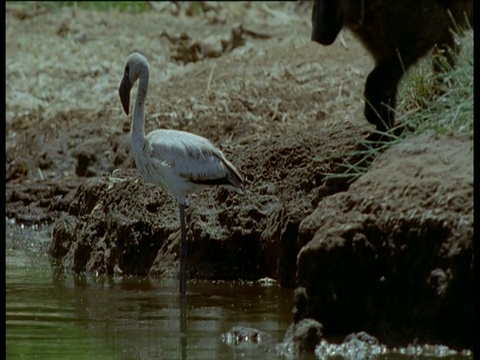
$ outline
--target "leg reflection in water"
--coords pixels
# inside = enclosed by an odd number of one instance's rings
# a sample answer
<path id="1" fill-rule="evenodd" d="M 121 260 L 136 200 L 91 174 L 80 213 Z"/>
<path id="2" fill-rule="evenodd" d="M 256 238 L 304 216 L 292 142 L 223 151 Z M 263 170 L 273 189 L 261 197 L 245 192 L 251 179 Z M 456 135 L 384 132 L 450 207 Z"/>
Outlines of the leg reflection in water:
<path id="1" fill-rule="evenodd" d="M 186 296 L 180 296 L 180 340 L 181 358 L 182 360 L 186 360 L 187 358 L 187 326 L 186 305 Z"/>

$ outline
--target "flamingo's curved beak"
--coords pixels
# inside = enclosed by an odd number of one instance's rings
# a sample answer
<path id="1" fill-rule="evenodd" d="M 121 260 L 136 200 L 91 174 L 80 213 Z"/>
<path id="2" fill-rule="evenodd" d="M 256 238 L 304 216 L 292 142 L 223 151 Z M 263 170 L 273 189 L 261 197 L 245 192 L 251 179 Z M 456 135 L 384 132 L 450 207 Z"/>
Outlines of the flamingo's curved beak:
<path id="1" fill-rule="evenodd" d="M 122 105 L 124 110 L 127 116 L 129 114 L 130 94 L 132 87 L 129 77 L 127 72 L 122 79 L 122 80 L 119 87 L 119 94 Z"/>

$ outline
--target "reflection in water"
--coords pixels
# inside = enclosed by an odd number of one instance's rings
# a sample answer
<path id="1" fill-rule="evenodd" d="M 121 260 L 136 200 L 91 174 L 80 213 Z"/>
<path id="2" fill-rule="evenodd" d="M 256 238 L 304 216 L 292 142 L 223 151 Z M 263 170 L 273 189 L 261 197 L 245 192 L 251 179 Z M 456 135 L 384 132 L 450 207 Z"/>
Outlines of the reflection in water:
<path id="1" fill-rule="evenodd" d="M 279 359 L 273 348 L 275 342 L 280 341 L 291 321 L 292 291 L 269 286 L 240 282 L 211 282 L 189 281 L 187 298 L 182 301 L 178 291 L 178 282 L 174 280 L 161 281 L 144 277 L 99 277 L 66 273 L 60 267 L 52 267 L 45 253 L 45 248 L 29 248 L 26 243 L 37 241 L 38 232 L 26 238 L 26 242 L 14 247 L 7 231 L 6 263 L 6 358 L 64 358 L 75 359 L 96 358 L 119 359 L 258 359 L 260 351 L 262 359 Z M 221 335 L 234 326 L 248 326 L 257 328 L 271 335 L 272 347 L 235 348 L 223 343 Z"/>
<path id="2" fill-rule="evenodd" d="M 187 344 L 187 314 L 186 309 L 187 300 L 186 296 L 179 296 L 180 300 L 180 340 L 181 356 L 182 360 L 186 359 L 187 358 L 186 354 Z"/>

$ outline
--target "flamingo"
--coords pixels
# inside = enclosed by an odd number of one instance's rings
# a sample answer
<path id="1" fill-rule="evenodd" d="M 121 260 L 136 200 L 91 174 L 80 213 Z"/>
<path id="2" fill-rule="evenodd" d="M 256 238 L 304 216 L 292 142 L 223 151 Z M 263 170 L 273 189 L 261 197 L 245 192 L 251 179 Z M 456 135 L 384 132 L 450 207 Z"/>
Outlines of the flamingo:
<path id="1" fill-rule="evenodd" d="M 179 290 L 182 297 L 186 296 L 186 259 L 187 251 L 185 209 L 186 195 L 201 191 L 210 186 L 218 185 L 226 187 L 240 194 L 243 194 L 243 179 L 237 169 L 229 162 L 221 151 L 205 138 L 188 132 L 169 129 L 154 130 L 145 136 L 145 102 L 148 90 L 149 76 L 149 65 L 147 59 L 137 51 L 128 56 L 125 66 L 124 74 L 119 87 L 119 95 L 125 114 L 129 116 L 130 94 L 134 83 L 139 80 L 138 88 L 130 131 L 130 141 L 137 169 L 145 181 L 159 185 L 175 197 L 179 207 L 181 228 L 180 261 L 180 279 Z"/>

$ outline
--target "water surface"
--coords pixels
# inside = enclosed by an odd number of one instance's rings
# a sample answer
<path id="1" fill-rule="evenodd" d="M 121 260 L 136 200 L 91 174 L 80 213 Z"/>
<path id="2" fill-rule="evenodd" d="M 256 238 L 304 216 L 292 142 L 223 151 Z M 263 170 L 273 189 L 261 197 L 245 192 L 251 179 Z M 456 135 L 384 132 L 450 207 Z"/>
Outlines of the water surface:
<path id="1" fill-rule="evenodd" d="M 177 281 L 161 281 L 145 277 L 101 277 L 67 274 L 52 267 L 46 254 L 49 241 L 49 232 L 24 230 L 7 223 L 6 270 L 6 358 L 59 359 L 237 359 L 279 359 L 271 346 L 230 346 L 222 341 L 222 334 L 234 326 L 245 326 L 254 327 L 269 334 L 272 344 L 281 340 L 292 319 L 292 291 L 273 286 L 263 286 L 256 283 L 238 282 L 189 282 L 185 317 L 182 325 L 181 306 Z"/>
<path id="2" fill-rule="evenodd" d="M 268 286 L 253 282 L 221 282 L 189 281 L 186 304 L 182 304 L 178 291 L 178 283 L 173 280 L 159 280 L 146 277 L 109 277 L 71 274 L 52 266 L 47 255 L 51 231 L 47 229 L 25 229 L 6 221 L 6 359 L 234 359 L 283 359 L 275 350 L 275 344 L 280 342 L 292 320 L 293 291 L 273 285 Z M 268 334 L 268 341 L 260 345 L 245 343 L 230 345 L 222 339 L 222 335 L 235 326 L 254 327 Z M 374 356 L 369 359 L 447 359 L 456 360 L 473 359 L 472 355 L 459 354 L 443 356 L 405 355 L 416 353 L 407 348 L 400 353 L 389 352 Z M 338 356 L 339 348 L 332 348 L 324 358 L 333 359 L 364 359 L 369 357 L 354 349 L 351 355 L 344 357 Z M 294 358 L 300 360 L 317 359 L 313 352 Z"/>

